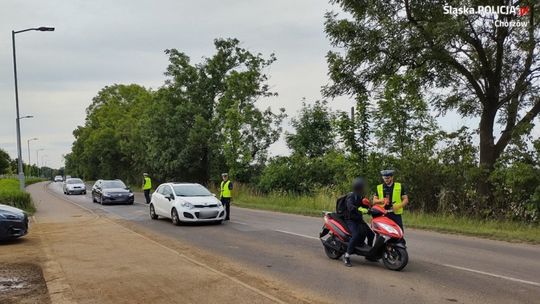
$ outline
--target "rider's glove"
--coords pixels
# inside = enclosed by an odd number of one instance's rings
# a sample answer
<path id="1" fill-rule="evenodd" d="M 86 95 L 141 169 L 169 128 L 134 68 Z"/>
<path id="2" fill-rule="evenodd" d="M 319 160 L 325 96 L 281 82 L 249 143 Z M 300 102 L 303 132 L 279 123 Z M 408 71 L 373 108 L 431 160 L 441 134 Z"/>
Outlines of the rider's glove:
<path id="1" fill-rule="evenodd" d="M 368 209 L 363 207 L 359 207 L 358 210 L 359 212 L 363 214 L 367 214 L 368 213 Z"/>
<path id="2" fill-rule="evenodd" d="M 392 209 L 392 205 L 388 204 L 386 204 L 385 206 L 384 204 L 384 209 L 387 210 L 388 210 Z"/>

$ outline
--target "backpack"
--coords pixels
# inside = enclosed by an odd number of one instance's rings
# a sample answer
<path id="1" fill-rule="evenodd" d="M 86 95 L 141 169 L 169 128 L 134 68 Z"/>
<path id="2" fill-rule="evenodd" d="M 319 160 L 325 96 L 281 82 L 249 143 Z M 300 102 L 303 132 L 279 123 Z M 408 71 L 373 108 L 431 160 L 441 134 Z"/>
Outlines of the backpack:
<path id="1" fill-rule="evenodd" d="M 336 204 L 336 213 L 340 215 L 345 215 L 347 212 L 346 197 L 347 199 L 348 194 L 345 194 L 337 199 Z"/>

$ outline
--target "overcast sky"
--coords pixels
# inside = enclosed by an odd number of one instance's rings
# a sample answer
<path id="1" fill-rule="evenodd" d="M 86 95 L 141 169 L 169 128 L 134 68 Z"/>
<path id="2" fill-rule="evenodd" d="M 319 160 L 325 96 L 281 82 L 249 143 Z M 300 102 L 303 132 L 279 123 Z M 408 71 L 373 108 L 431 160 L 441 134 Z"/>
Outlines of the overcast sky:
<path id="1" fill-rule="evenodd" d="M 328 82 L 325 55 L 330 47 L 323 30 L 325 12 L 333 9 L 327 1 L 305 0 L 280 0 L 264 1 L 242 0 L 91 0 L 48 0 L 1 0 L 0 6 L 0 146 L 12 156 L 16 157 L 15 116 L 11 38 L 11 31 L 40 26 L 56 26 L 56 32 L 25 32 L 16 36 L 21 116 L 34 114 L 35 118 L 22 120 L 23 160 L 28 160 L 26 140 L 34 136 L 40 139 L 31 143 L 31 149 L 42 148 L 40 160 L 55 168 L 63 165 L 63 154 L 69 153 L 73 140 L 72 131 L 79 125 L 84 124 L 85 110 L 100 88 L 115 83 L 136 83 L 148 87 L 156 88 L 163 84 L 167 59 L 162 50 L 175 47 L 191 56 L 193 61 L 213 54 L 213 39 L 219 37 L 234 37 L 239 39 L 247 49 L 267 55 L 274 52 L 278 59 L 268 71 L 272 88 L 280 96 L 264 102 L 263 106 L 285 107 L 289 115 L 295 115 L 304 96 L 309 102 L 321 98 L 320 88 Z M 453 115 L 440 120 L 445 129 L 455 129 L 463 123 Z M 352 104 L 345 97 L 331 102 L 333 109 L 348 109 Z M 273 155 L 287 152 L 282 140 L 271 148 Z M 31 152 L 32 164 L 36 161 L 35 152 Z"/>

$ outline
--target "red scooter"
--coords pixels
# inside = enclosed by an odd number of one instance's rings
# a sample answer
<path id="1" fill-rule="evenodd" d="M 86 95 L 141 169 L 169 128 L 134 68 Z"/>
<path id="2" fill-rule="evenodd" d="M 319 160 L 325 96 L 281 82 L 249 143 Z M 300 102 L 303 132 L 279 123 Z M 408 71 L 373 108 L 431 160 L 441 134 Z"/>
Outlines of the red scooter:
<path id="1" fill-rule="evenodd" d="M 403 231 L 394 221 L 387 217 L 387 213 L 392 211 L 377 205 L 369 209 L 368 213 L 372 216 L 371 228 L 375 235 L 373 246 L 362 244 L 358 244 L 355 248 L 355 253 L 361 256 L 365 256 L 368 260 L 375 261 L 382 259 L 383 263 L 388 269 L 398 271 L 402 270 L 408 264 L 408 254 L 405 246 L 403 242 Z M 346 251 L 351 235 L 345 222 L 341 216 L 336 213 L 325 212 L 324 217 L 324 223 L 320 238 L 327 256 L 332 259 L 339 259 Z"/>

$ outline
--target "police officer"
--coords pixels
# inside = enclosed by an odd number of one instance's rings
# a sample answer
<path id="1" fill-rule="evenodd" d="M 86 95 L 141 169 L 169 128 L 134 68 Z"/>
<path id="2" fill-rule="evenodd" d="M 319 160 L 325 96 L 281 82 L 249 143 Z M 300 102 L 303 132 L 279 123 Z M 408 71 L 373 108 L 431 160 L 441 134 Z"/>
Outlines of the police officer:
<path id="1" fill-rule="evenodd" d="M 143 181 L 142 188 L 144 192 L 145 200 L 146 198 L 146 204 L 149 204 L 151 200 L 150 197 L 150 191 L 152 187 L 152 184 L 151 179 L 148 175 L 148 173 L 143 173 Z"/>
<path id="2" fill-rule="evenodd" d="M 354 253 L 355 246 L 360 245 L 364 246 L 364 239 L 368 237 L 368 243 L 371 247 L 373 241 L 374 235 L 369 227 L 363 219 L 363 214 L 367 212 L 370 205 L 368 199 L 364 197 L 365 191 L 365 183 L 363 179 L 359 177 L 354 180 L 352 184 L 352 192 L 348 194 L 345 200 L 346 204 L 346 211 L 344 215 L 344 218 L 348 228 L 352 236 L 348 243 L 347 250 L 343 258 L 345 266 L 350 267 L 352 266 L 350 259 L 350 255 Z"/>
<path id="3" fill-rule="evenodd" d="M 230 220 L 230 206 L 232 194 L 233 184 L 229 179 L 228 177 L 228 173 L 222 173 L 222 181 L 220 187 L 221 192 L 220 193 L 220 199 L 226 210 L 226 216 L 225 220 Z"/>
<path id="4" fill-rule="evenodd" d="M 401 183 L 394 182 L 394 170 L 389 169 L 380 171 L 384 183 L 378 185 L 373 199 L 373 203 L 383 206 L 386 209 L 393 209 L 393 212 L 389 212 L 387 216 L 398 224 L 403 231 L 403 224 L 402 217 L 403 209 L 409 202 L 407 190 Z"/>

